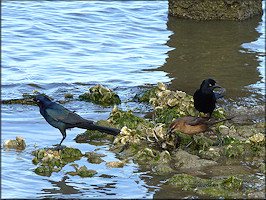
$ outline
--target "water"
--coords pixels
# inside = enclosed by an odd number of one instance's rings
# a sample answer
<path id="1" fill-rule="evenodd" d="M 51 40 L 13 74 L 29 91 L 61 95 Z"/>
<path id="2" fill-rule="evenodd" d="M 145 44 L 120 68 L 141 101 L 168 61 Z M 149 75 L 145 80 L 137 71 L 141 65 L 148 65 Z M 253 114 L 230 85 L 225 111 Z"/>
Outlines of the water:
<path id="1" fill-rule="evenodd" d="M 179 20 L 168 16 L 168 1 L 126 1 L 122 2 L 94 1 L 38 1 L 4 1 L 2 5 L 2 99 L 21 98 L 23 93 L 31 93 L 34 89 L 43 92 L 57 100 L 63 100 L 65 93 L 72 93 L 76 97 L 98 83 L 113 89 L 125 101 L 129 100 L 129 103 L 122 103 L 119 107 L 125 110 L 137 107 L 136 114 L 143 116 L 148 112 L 149 106 L 138 107 L 132 100 L 133 96 L 144 87 L 149 87 L 159 81 L 167 83 L 171 89 L 183 90 L 192 95 L 205 77 L 214 77 L 220 85 L 226 88 L 226 97 L 218 103 L 229 111 L 240 107 L 247 110 L 257 105 L 259 109 L 254 113 L 253 121 L 261 120 L 264 116 L 265 52 L 265 17 L 255 17 L 244 22 L 217 21 L 201 22 L 186 20 Z M 182 198 L 195 196 L 180 191 L 176 192 L 172 188 L 161 186 L 164 177 L 156 177 L 133 162 L 123 168 L 109 169 L 104 162 L 100 164 L 91 164 L 84 158 L 74 163 L 98 171 L 94 178 L 81 178 L 77 176 L 67 176 L 65 172 L 75 170 L 69 164 L 58 173 L 53 173 L 49 178 L 35 175 L 30 153 L 36 144 L 39 148 L 50 146 L 62 140 L 59 131 L 48 125 L 40 115 L 37 107 L 22 105 L 2 105 L 2 142 L 7 139 L 13 139 L 19 134 L 26 140 L 27 148 L 23 151 L 1 151 L 2 167 L 2 198 L 42 198 L 46 197 L 67 198 L 145 198 L 162 197 L 167 194 Z M 84 130 L 74 129 L 68 132 L 63 145 L 79 148 L 82 152 L 93 151 L 107 155 L 103 158 L 105 162 L 118 160 L 117 156 L 109 151 L 110 141 L 103 141 L 96 144 L 79 144 L 72 139 Z M 74 110 L 85 118 L 97 121 L 108 117 L 112 107 L 104 107 L 90 103 L 74 101 L 64 105 L 71 110 Z M 114 177 L 108 179 L 99 176 L 105 173 Z"/>

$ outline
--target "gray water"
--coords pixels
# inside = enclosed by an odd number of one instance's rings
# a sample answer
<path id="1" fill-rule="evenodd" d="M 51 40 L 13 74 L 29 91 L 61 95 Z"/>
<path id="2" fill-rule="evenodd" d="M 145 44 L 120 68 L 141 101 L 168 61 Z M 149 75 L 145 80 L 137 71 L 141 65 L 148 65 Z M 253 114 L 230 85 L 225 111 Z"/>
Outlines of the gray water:
<path id="1" fill-rule="evenodd" d="M 155 85 L 158 81 L 166 83 L 170 89 L 184 91 L 192 95 L 204 78 L 211 77 L 215 78 L 219 84 L 226 88 L 226 97 L 218 103 L 228 111 L 241 109 L 243 113 L 248 112 L 254 114 L 244 119 L 245 123 L 260 121 L 264 115 L 265 71 L 265 25 L 264 16 L 255 17 L 244 22 L 214 21 L 201 22 L 176 19 L 168 16 L 168 1 L 73 1 L 69 2 L 63 1 L 3 1 L 2 6 L 2 64 L 2 87 L 1 94 L 3 100 L 21 98 L 23 93 L 30 93 L 35 90 L 45 93 L 57 100 L 63 100 L 65 93 L 71 93 L 76 97 L 98 83 L 115 90 L 124 103 L 117 107 L 125 110 L 136 108 L 135 114 L 143 116 L 150 110 L 150 106 L 140 105 L 131 100 L 135 94 L 145 88 Z M 47 177 L 40 176 L 34 173 L 35 165 L 31 164 L 33 156 L 29 154 L 36 144 L 39 149 L 59 142 L 62 136 L 58 131 L 46 123 L 34 105 L 2 105 L 1 145 L 5 139 L 14 139 L 18 134 L 26 139 L 27 146 L 24 151 L 1 150 L 2 173 L 1 180 L 2 198 L 42 198 L 46 197 L 67 198 L 141 198 L 165 197 L 167 193 L 172 198 L 198 197 L 161 185 L 166 177 L 157 177 L 132 162 L 123 168 L 108 168 L 105 163 L 91 164 L 85 158 L 75 162 L 80 166 L 86 165 L 90 169 L 96 170 L 98 174 L 91 178 L 82 178 L 65 174 L 75 169 L 68 164 L 59 172 Z M 92 151 L 105 154 L 104 161 L 118 161 L 118 156 L 109 151 L 110 141 L 95 142 L 91 144 L 78 144 L 73 139 L 76 135 L 84 131 L 80 129 L 74 129 L 68 132 L 63 145 L 79 148 L 83 152 Z M 73 101 L 63 105 L 72 110 L 74 110 L 83 117 L 97 121 L 108 117 L 112 107 L 104 107 L 90 103 Z M 109 175 L 113 178 L 99 177 L 103 174 Z M 252 174 L 257 178 L 262 175 Z"/>

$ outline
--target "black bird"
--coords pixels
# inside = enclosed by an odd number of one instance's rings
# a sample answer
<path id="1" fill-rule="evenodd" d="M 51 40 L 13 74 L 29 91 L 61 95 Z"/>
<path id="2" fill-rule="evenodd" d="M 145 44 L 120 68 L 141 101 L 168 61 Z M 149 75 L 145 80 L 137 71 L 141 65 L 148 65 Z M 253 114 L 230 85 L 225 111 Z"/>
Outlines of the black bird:
<path id="1" fill-rule="evenodd" d="M 210 78 L 208 78 L 203 81 L 199 89 L 196 90 L 193 96 L 194 102 L 194 106 L 199 112 L 208 113 L 210 114 L 210 119 L 212 114 L 216 106 L 217 99 L 224 97 L 226 95 L 222 95 L 213 91 L 216 88 L 222 88 L 222 87 L 218 85 L 214 79 Z"/>
<path id="2" fill-rule="evenodd" d="M 118 135 L 121 131 L 118 129 L 93 124 L 93 121 L 89 120 L 87 120 L 83 118 L 77 114 L 71 111 L 70 111 L 61 105 L 51 101 L 49 98 L 43 95 L 36 95 L 33 99 L 34 102 L 39 106 L 41 115 L 42 115 L 49 124 L 54 127 L 59 129 L 63 137 L 59 145 L 60 146 L 63 141 L 66 137 L 66 129 L 74 128 L 75 127 L 90 130 L 98 130 L 98 131 L 113 135 Z"/>
<path id="3" fill-rule="evenodd" d="M 233 117 L 225 119 L 219 120 L 215 120 L 214 118 L 200 117 L 186 116 L 188 117 L 183 117 L 175 120 L 170 124 L 168 130 L 167 129 L 167 134 L 173 133 L 176 131 L 178 131 L 188 135 L 191 137 L 191 142 L 184 148 L 186 148 L 191 145 L 194 140 L 193 135 L 197 134 L 198 133 L 209 131 L 213 131 L 209 127 L 217 123 L 232 119 Z M 221 138 L 214 132 L 217 136 L 221 145 L 222 141 Z"/>

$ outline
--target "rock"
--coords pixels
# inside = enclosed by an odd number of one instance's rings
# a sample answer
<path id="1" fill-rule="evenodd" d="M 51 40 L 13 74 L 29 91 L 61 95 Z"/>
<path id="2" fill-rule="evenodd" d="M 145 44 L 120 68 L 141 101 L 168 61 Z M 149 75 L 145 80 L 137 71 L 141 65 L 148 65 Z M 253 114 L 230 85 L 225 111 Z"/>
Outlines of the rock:
<path id="1" fill-rule="evenodd" d="M 92 102 L 96 104 L 101 104 L 99 105 L 107 106 L 121 103 L 121 101 L 118 95 L 110 89 L 98 84 L 98 85 L 95 86 L 90 88 L 88 92 L 83 93 L 85 94 L 79 95 L 78 99 L 81 101 L 85 101 Z"/>
<path id="2" fill-rule="evenodd" d="M 121 129 L 120 135 L 123 136 L 133 136 L 134 135 L 133 131 L 125 126 Z"/>
<path id="3" fill-rule="evenodd" d="M 262 146 L 265 142 L 265 136 L 263 134 L 259 133 L 257 134 L 256 134 L 250 137 L 249 138 L 250 141 L 256 144 L 262 144 Z"/>
<path id="4" fill-rule="evenodd" d="M 205 159 L 217 161 L 220 157 L 221 156 L 220 153 L 220 148 L 218 147 L 211 147 L 207 150 L 201 150 L 199 151 L 199 155 L 200 157 Z"/>
<path id="5" fill-rule="evenodd" d="M 74 172 L 69 172 L 65 173 L 73 176 L 76 175 L 77 175 L 81 177 L 91 177 L 95 175 L 96 174 L 98 173 L 94 170 L 88 170 L 86 166 L 85 165 L 79 168 L 78 169 L 78 165 L 77 164 L 73 164 L 70 166 L 73 166 L 76 171 Z"/>
<path id="6" fill-rule="evenodd" d="M 190 154 L 188 152 L 181 150 L 179 150 L 173 154 L 173 157 L 175 161 L 175 168 L 179 169 L 183 169 L 196 168 L 209 166 L 218 164 L 217 163 L 217 162 L 211 160 L 201 159 L 198 156 Z"/>
<path id="7" fill-rule="evenodd" d="M 52 98 L 47 96 L 46 94 L 38 92 L 37 90 L 34 90 L 33 93 L 29 94 L 30 93 L 25 93 L 21 96 L 24 98 L 17 99 L 1 100 L 1 103 L 4 104 L 18 104 L 27 105 L 31 105 L 38 106 L 31 100 L 37 95 L 42 95 L 46 96 L 52 100 L 54 99 Z"/>
<path id="8" fill-rule="evenodd" d="M 162 82 L 158 82 L 157 85 L 158 88 L 163 91 L 167 90 L 167 88 Z"/>
<path id="9" fill-rule="evenodd" d="M 229 134 L 229 130 L 230 130 L 227 126 L 223 125 L 220 125 L 219 128 L 219 132 L 223 135 L 228 135 Z"/>
<path id="10" fill-rule="evenodd" d="M 116 168 L 120 168 L 124 167 L 125 163 L 128 161 L 126 160 L 122 160 L 124 161 L 118 161 L 106 162 L 106 165 L 109 167 Z"/>
<path id="11" fill-rule="evenodd" d="M 8 139 L 10 140 L 5 140 L 3 146 L 5 147 L 3 148 L 10 149 L 17 149 L 18 145 L 18 144 L 16 140 L 12 140 Z"/>
<path id="12" fill-rule="evenodd" d="M 39 175 L 46 176 L 50 176 L 53 172 L 57 172 L 61 170 L 65 165 L 79 159 L 83 156 L 80 150 L 75 148 L 67 147 L 62 146 L 62 150 L 60 150 L 53 148 L 49 148 L 36 150 L 32 152 L 32 155 L 36 156 L 32 159 L 33 164 L 38 165 L 40 165 L 33 171 Z"/>
<path id="13" fill-rule="evenodd" d="M 11 149 L 24 150 L 26 146 L 25 139 L 24 139 L 20 136 L 16 136 L 16 140 L 8 140 L 4 141 L 3 145 L 5 149 Z"/>
<path id="14" fill-rule="evenodd" d="M 242 187 L 242 185 L 243 181 L 237 177 L 233 176 L 226 178 L 228 179 L 215 178 L 209 179 L 205 179 L 197 177 L 182 173 L 183 174 L 176 174 L 169 179 L 166 183 L 174 186 L 179 188 L 179 189 L 195 193 L 201 196 L 208 196 L 214 198 L 226 198 L 231 197 L 235 198 L 239 196 L 238 192 Z"/>

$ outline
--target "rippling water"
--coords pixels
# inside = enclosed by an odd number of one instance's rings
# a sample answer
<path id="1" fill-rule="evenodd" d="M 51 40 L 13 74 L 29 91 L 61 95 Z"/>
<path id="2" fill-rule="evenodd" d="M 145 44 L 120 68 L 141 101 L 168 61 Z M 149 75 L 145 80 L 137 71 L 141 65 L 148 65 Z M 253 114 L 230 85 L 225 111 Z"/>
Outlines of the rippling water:
<path id="1" fill-rule="evenodd" d="M 185 91 L 192 94 L 204 78 L 211 76 L 227 89 L 227 96 L 220 104 L 226 107 L 236 104 L 246 106 L 262 105 L 263 101 L 265 78 L 265 32 L 264 17 L 258 17 L 242 22 L 198 22 L 187 20 L 178 20 L 174 18 L 168 17 L 168 1 L 69 1 L 3 1 L 2 6 L 2 99 L 20 98 L 23 93 L 31 93 L 34 89 L 45 93 L 57 100 L 63 99 L 66 92 L 78 95 L 88 90 L 89 87 L 98 83 L 107 86 L 116 91 L 123 101 L 131 98 L 143 87 L 155 84 L 159 81 L 168 83 L 170 88 Z M 14 139 L 17 134 L 26 139 L 27 147 L 24 152 L 8 151 L 2 151 L 2 198 L 28 198 L 51 197 L 74 198 L 152 198 L 160 190 L 159 181 L 133 163 L 121 169 L 109 169 L 104 163 L 95 165 L 90 163 L 83 159 L 74 163 L 85 166 L 98 172 L 97 176 L 87 179 L 66 176 L 65 173 L 73 168 L 67 165 L 60 173 L 53 173 L 51 177 L 38 176 L 33 172 L 34 166 L 31 161 L 32 157 L 29 153 L 33 150 L 35 142 L 39 148 L 53 144 L 61 139 L 61 135 L 58 131 L 48 125 L 40 115 L 37 107 L 16 105 L 2 105 L 2 141 L 9 139 Z M 81 116 L 97 121 L 108 117 L 111 107 L 104 108 L 93 104 L 81 102 L 71 102 L 64 105 L 70 109 L 78 112 Z M 73 142 L 74 136 L 84 131 L 74 128 L 63 143 L 68 146 L 76 147 L 83 151 L 93 151 L 106 154 L 105 161 L 113 161 L 118 159 L 114 154 L 108 151 L 109 145 L 108 140 L 100 145 L 80 144 Z M 133 103 L 119 105 L 124 109 L 130 109 Z M 101 178 L 102 173 L 114 176 L 111 178 Z M 139 113 L 146 113 L 145 108 L 137 109 Z M 179 197 L 189 197 L 185 193 Z"/>

